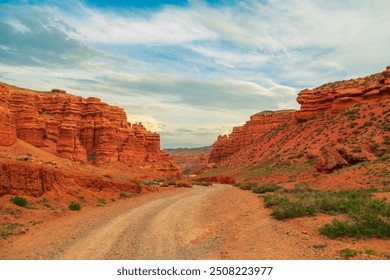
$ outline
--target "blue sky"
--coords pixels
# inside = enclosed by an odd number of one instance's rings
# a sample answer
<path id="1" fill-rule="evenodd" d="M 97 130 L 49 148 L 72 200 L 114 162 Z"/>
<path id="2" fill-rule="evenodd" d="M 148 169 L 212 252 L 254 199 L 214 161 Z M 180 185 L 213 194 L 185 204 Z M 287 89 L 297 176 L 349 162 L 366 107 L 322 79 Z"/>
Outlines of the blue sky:
<path id="1" fill-rule="evenodd" d="M 49 90 L 53 88 L 62 88 L 75 95 L 100 97 L 105 102 L 125 108 L 130 122 L 143 122 L 150 130 L 160 132 L 162 147 L 187 147 L 211 145 L 219 134 L 230 132 L 232 126 L 241 125 L 252 115 L 260 111 L 297 108 L 296 95 L 301 89 L 313 87 L 332 81 L 352 78 L 382 71 L 390 62 L 390 23 L 386 11 L 390 11 L 390 1 L 370 0 L 321 1 L 317 0 L 234 0 L 204 1 L 200 0 L 142 1 L 133 0 L 123 1 L 77 1 L 34 0 L 0 1 L 0 81 L 37 90 Z"/>

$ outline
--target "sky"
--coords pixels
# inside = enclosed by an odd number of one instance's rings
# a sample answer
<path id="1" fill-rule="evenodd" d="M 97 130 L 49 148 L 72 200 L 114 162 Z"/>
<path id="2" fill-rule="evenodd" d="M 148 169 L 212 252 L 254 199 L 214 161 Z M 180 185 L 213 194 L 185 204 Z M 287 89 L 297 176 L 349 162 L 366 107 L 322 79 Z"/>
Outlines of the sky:
<path id="1" fill-rule="evenodd" d="M 390 22 L 388 18 L 390 1 L 380 0 L 220 0 L 216 1 L 208 0 L 116 0 L 112 1 L 94 0 L 79 1 L 31 0 L 0 1 L 0 81 L 22 87 L 38 90 L 63 89 L 74 95 L 99 97 L 104 102 L 124 108 L 131 123 L 141 122 L 150 130 L 161 134 L 161 148 L 195 147 L 211 145 L 220 134 L 230 133 L 233 126 L 243 125 L 251 115 L 264 110 L 299 109 L 296 98 L 299 91 L 333 81 L 353 78 L 383 71 L 390 62 Z"/>

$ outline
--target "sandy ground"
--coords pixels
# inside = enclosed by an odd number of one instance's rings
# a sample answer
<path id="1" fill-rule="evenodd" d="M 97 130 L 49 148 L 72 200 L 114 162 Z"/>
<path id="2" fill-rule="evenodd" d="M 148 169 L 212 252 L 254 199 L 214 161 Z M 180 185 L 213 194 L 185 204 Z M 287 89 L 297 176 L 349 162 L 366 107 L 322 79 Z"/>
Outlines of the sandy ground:
<path id="1" fill-rule="evenodd" d="M 226 185 L 215 185 L 211 187 L 196 186 L 191 189 L 176 189 L 171 191 L 159 192 L 119 201 L 105 206 L 87 209 L 38 225 L 24 235 L 15 236 L 10 240 L 1 240 L 0 245 L 0 259 L 283 259 L 343 259 L 340 250 L 351 249 L 360 252 L 354 259 L 390 259 L 390 241 L 377 239 L 357 240 L 344 238 L 333 240 L 319 234 L 317 229 L 334 218 L 327 216 L 308 217 L 279 222 L 270 217 L 270 209 L 263 208 L 262 201 L 256 194 Z"/>

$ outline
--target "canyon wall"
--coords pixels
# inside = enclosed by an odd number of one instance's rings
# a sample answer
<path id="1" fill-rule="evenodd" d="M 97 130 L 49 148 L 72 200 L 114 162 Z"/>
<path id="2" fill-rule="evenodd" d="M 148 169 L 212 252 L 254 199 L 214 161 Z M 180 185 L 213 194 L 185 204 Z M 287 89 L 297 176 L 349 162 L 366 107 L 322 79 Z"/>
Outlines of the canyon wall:
<path id="1" fill-rule="evenodd" d="M 72 185 L 73 189 L 78 187 L 91 189 L 99 191 L 105 189 L 114 189 L 120 191 L 125 191 L 129 193 L 136 193 L 140 192 L 140 186 L 134 182 L 109 179 L 99 175 L 91 174 L 86 175 L 84 172 L 80 172 L 55 168 L 43 165 L 4 159 L 0 159 L 0 196 L 5 194 L 18 195 L 28 195 L 38 197 L 49 191 L 55 189 L 60 190 Z"/>
<path id="2" fill-rule="evenodd" d="M 154 164 L 159 171 L 168 173 L 173 177 L 180 177 L 181 169 L 174 162 L 171 157 L 160 149 L 160 138 L 159 134 L 151 132 L 145 129 L 142 124 L 132 124 L 128 122 L 124 110 L 118 107 L 108 105 L 97 98 L 90 97 L 86 99 L 68 94 L 61 90 L 52 90 L 52 92 L 39 92 L 15 87 L 0 83 L 0 146 L 9 146 L 15 143 L 18 138 L 37 147 L 45 147 L 48 140 L 55 143 L 56 155 L 71 160 L 94 163 L 99 165 L 120 162 L 130 165 Z"/>
<path id="3" fill-rule="evenodd" d="M 298 121 L 305 121 L 324 112 L 336 113 L 356 103 L 364 101 L 365 102 L 379 102 L 384 99 L 390 92 L 390 66 L 388 66 L 385 71 L 367 77 L 348 80 L 348 81 L 333 82 L 311 90 L 307 89 L 301 91 L 298 95 L 297 101 L 301 106 L 300 110 L 295 113 L 295 116 Z"/>
<path id="4" fill-rule="evenodd" d="M 213 145 L 213 148 L 210 154 L 209 162 L 216 163 L 221 161 L 252 143 L 267 131 L 285 122 L 293 119 L 294 117 L 295 110 L 283 110 L 279 111 L 266 111 L 258 113 L 250 117 L 250 120 L 246 122 L 243 126 L 234 127 L 232 133 L 228 135 L 220 135 L 217 140 Z"/>
<path id="5" fill-rule="evenodd" d="M 301 106 L 298 111 L 291 110 L 270 112 L 270 111 L 261 112 L 251 117 L 249 121 L 243 126 L 234 127 L 232 133 L 228 135 L 219 136 L 213 145 L 209 161 L 211 163 L 217 163 L 222 161 L 246 147 L 257 140 L 264 133 L 281 124 L 290 120 L 297 122 L 304 122 L 312 118 L 325 112 L 332 114 L 340 112 L 359 102 L 376 103 L 387 100 L 390 93 L 390 65 L 383 72 L 366 77 L 337 82 L 329 83 L 311 90 L 307 89 L 301 91 L 298 95 L 297 101 Z"/>

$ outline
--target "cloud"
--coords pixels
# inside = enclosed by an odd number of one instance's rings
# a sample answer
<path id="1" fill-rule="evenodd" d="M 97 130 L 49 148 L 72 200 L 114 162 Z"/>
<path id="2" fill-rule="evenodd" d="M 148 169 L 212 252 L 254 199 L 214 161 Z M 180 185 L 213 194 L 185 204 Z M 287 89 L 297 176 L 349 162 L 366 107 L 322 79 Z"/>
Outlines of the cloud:
<path id="1" fill-rule="evenodd" d="M 327 82 L 365 75 L 381 71 L 390 63 L 384 60 L 390 56 L 390 37 L 388 15 L 382 11 L 390 10 L 390 2 L 375 0 L 318 1 L 300 0 L 269 0 L 211 1 L 190 0 L 187 6 L 161 6 L 150 9 L 132 8 L 130 4 L 119 8 L 96 7 L 85 1 L 46 1 L 14 1 L 0 5 L 0 74 L 2 81 L 39 90 L 48 90 L 59 87 L 77 95 L 99 97 L 105 102 L 125 108 L 130 122 L 142 121 L 149 129 L 160 132 L 163 146 L 209 145 L 220 134 L 229 131 L 232 126 L 241 125 L 253 114 L 266 109 L 270 110 L 297 108 L 296 95 L 300 89 L 317 86 Z"/>
<path id="2" fill-rule="evenodd" d="M 139 10 L 126 10 L 121 13 L 114 11 L 91 8 L 81 3 L 76 6 L 77 12 L 72 7 L 72 13 L 65 13 L 61 10 L 53 9 L 49 9 L 53 14 L 73 28 L 64 30 L 70 36 L 79 40 L 97 43 L 123 45 L 152 44 L 180 44 L 188 42 L 203 40 L 211 40 L 216 38 L 215 34 L 206 28 L 197 21 L 194 21 L 194 17 L 192 12 L 184 8 L 174 7 L 168 6 L 163 9 L 153 13 L 143 12 Z M 63 28 L 63 26 L 58 27 Z"/>

